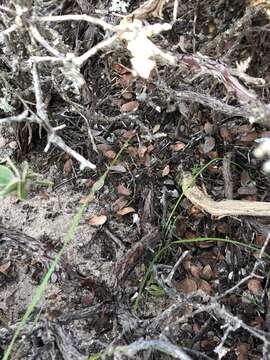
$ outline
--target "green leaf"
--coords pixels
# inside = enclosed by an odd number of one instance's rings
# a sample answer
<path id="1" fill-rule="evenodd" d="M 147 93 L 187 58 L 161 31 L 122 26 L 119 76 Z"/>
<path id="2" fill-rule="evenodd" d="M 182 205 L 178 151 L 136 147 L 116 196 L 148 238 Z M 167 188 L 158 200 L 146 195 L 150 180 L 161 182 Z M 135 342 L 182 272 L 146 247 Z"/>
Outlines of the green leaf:
<path id="1" fill-rule="evenodd" d="M 19 183 L 18 181 L 17 188 L 17 195 L 20 200 L 26 200 L 28 195 L 28 193 L 26 189 L 26 183 L 24 181 L 20 181 Z"/>
<path id="2" fill-rule="evenodd" d="M 54 183 L 48 180 L 35 180 L 34 183 L 38 185 L 45 186 L 53 186 L 54 184 Z"/>
<path id="3" fill-rule="evenodd" d="M 150 294 L 155 297 L 161 297 L 165 296 L 165 292 L 162 288 L 155 284 L 151 284 L 148 289 L 147 289 Z"/>
<path id="4" fill-rule="evenodd" d="M 18 182 L 16 178 L 14 178 L 11 182 L 0 191 L 0 198 L 3 198 L 11 192 L 15 190 L 16 190 Z"/>
<path id="5" fill-rule="evenodd" d="M 37 178 L 41 178 L 42 176 L 41 174 L 32 172 L 30 172 L 26 175 L 26 179 L 28 179 L 33 180 Z"/>
<path id="6" fill-rule="evenodd" d="M 8 167 L 1 165 L 0 166 L 0 188 L 2 188 L 8 185 L 10 182 L 14 181 L 15 177 L 13 173 Z"/>
<path id="7" fill-rule="evenodd" d="M 105 181 L 105 177 L 103 176 L 101 176 L 93 185 L 91 191 L 93 193 L 95 193 L 101 189 L 104 185 Z"/>

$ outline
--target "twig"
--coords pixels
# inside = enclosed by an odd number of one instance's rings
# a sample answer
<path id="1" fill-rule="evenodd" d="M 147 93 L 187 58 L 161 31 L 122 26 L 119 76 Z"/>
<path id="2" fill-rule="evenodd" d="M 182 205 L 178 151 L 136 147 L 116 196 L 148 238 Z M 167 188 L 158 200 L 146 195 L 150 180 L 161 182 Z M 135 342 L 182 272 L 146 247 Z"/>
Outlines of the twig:
<path id="1" fill-rule="evenodd" d="M 120 239 L 115 235 L 106 227 L 104 227 L 104 231 L 115 243 L 116 244 L 118 245 L 120 249 L 124 249 L 125 248 L 121 240 L 122 239 Z"/>
<path id="2" fill-rule="evenodd" d="M 111 37 L 100 42 L 97 45 L 90 49 L 80 56 L 76 56 L 72 53 L 69 53 L 65 55 L 60 54 L 57 50 L 51 47 L 45 40 L 46 39 L 39 38 L 39 42 L 49 51 L 52 53 L 55 51 L 54 55 L 57 55 L 55 56 L 32 56 L 31 59 L 34 62 L 61 62 L 66 63 L 70 62 L 74 64 L 76 66 L 81 67 L 84 63 L 86 61 L 91 57 L 93 56 L 99 51 L 105 48 L 110 46 L 118 39 L 119 35 L 117 35 L 119 34 L 111 36 Z"/>
<path id="3" fill-rule="evenodd" d="M 214 97 L 193 91 L 185 90 L 176 91 L 167 87 L 161 86 L 159 87 L 166 91 L 170 95 L 172 99 L 180 100 L 181 101 L 196 102 L 203 105 L 211 108 L 212 110 L 223 113 L 232 117 L 234 116 L 241 117 L 249 119 L 253 114 L 251 109 L 247 106 L 243 106 L 237 107 L 229 105 Z"/>
<path id="4" fill-rule="evenodd" d="M 118 39 L 119 35 L 118 34 L 111 36 L 111 37 L 100 42 L 97 45 L 90 49 L 79 57 L 74 57 L 72 60 L 72 62 L 80 67 L 84 64 L 84 62 L 88 60 L 91 56 L 95 55 L 98 51 L 102 49 L 110 46 Z"/>
<path id="5" fill-rule="evenodd" d="M 232 155 L 231 153 L 227 153 L 224 157 L 222 165 L 222 169 L 224 181 L 224 193 L 226 198 L 231 200 L 232 198 L 233 200 L 233 187 L 232 183 L 231 164 L 231 159 Z"/>
<path id="6" fill-rule="evenodd" d="M 219 344 L 215 347 L 214 352 L 218 354 L 222 352 L 222 349 L 230 333 L 235 331 L 239 329 L 240 325 L 237 323 L 233 324 L 233 326 L 230 324 L 226 324 L 222 327 L 225 328 L 226 326 L 226 329 Z"/>
<path id="7" fill-rule="evenodd" d="M 73 157 L 80 163 L 80 168 L 83 169 L 85 168 L 96 169 L 96 166 L 78 153 L 65 144 L 61 137 L 56 134 L 57 131 L 63 127 L 63 126 L 58 127 L 54 128 L 50 125 L 46 110 L 45 109 L 45 105 L 42 99 L 42 93 L 41 89 L 37 70 L 37 66 L 34 61 L 32 65 L 32 69 L 33 83 L 36 100 L 37 122 L 45 128 L 47 132 L 47 144 L 45 150 L 46 153 L 50 148 L 50 144 L 54 144 Z"/>
<path id="8" fill-rule="evenodd" d="M 72 358 L 74 360 L 85 360 L 88 358 L 87 357 L 79 352 L 76 348 L 73 343 L 72 338 L 62 327 L 55 323 L 50 323 L 50 326 L 53 331 L 54 338 L 56 342 L 58 348 L 63 359 L 68 359 Z"/>
<path id="9" fill-rule="evenodd" d="M 56 57 L 62 60 L 65 58 L 65 55 L 61 54 L 58 50 L 52 47 L 42 36 L 36 27 L 32 25 L 31 24 L 29 28 L 31 33 L 35 39 L 37 41 L 49 52 Z"/>
<path id="10" fill-rule="evenodd" d="M 213 60 L 201 55 L 182 54 L 176 57 L 179 64 L 183 64 L 190 67 L 194 70 L 199 70 L 203 74 L 208 74 L 218 78 L 226 87 L 228 90 L 233 91 L 238 99 L 245 102 L 253 101 L 257 98 L 256 94 L 249 90 L 239 83 L 239 81 L 232 75 L 230 70 L 226 64 Z"/>
<path id="11" fill-rule="evenodd" d="M 0 124 L 3 123 L 18 122 L 22 122 L 27 120 L 31 120 L 28 117 L 29 113 L 28 110 L 23 111 L 20 115 L 14 116 L 3 118 L 0 119 Z M 36 122 L 35 120 L 34 122 Z"/>
<path id="12" fill-rule="evenodd" d="M 174 0 L 173 15 L 173 21 L 175 22 L 177 19 L 177 15 L 179 3 L 179 0 Z"/>
<path id="13" fill-rule="evenodd" d="M 33 62 L 37 63 L 46 62 L 50 62 L 54 63 L 61 62 L 63 63 L 67 61 L 70 61 L 70 59 L 66 57 L 62 58 L 55 57 L 49 56 L 31 56 L 30 60 Z"/>
<path id="14" fill-rule="evenodd" d="M 178 260 L 173 267 L 166 280 L 164 281 L 170 286 L 172 286 L 172 280 L 177 269 L 186 256 L 188 255 L 189 251 L 187 250 L 183 252 L 181 256 L 180 256 Z"/>
<path id="15" fill-rule="evenodd" d="M 192 176 L 189 172 L 184 172 L 180 175 L 181 179 L 180 180 L 184 195 L 198 208 L 209 213 L 214 216 L 220 217 L 225 216 L 257 216 L 270 217 L 270 203 L 268 202 L 247 201 L 243 200 L 229 200 L 215 201 L 210 197 L 202 192 L 198 186 L 194 185 Z"/>
<path id="16" fill-rule="evenodd" d="M 82 14 L 74 14 L 69 15 L 49 16 L 40 17 L 36 17 L 32 20 L 42 22 L 51 22 L 72 21 L 85 21 L 95 25 L 101 26 L 102 28 L 106 30 L 117 31 L 117 27 L 114 26 L 102 20 L 88 15 Z"/>
<path id="17" fill-rule="evenodd" d="M 10 27 L 6 29 L 1 32 L 0 33 L 0 41 L 2 41 L 3 37 L 7 35 L 8 35 L 14 31 L 18 29 L 18 26 L 15 24 L 11 25 Z"/>
<path id="18" fill-rule="evenodd" d="M 191 358 L 179 347 L 173 344 L 168 341 L 160 340 L 148 340 L 140 339 L 128 345 L 124 346 L 118 346 L 112 349 L 108 349 L 105 353 L 107 355 L 111 355 L 116 353 L 122 353 L 128 356 L 133 356 L 140 351 L 149 349 L 158 350 L 164 353 L 172 356 L 175 358 L 183 360 L 191 360 Z"/>

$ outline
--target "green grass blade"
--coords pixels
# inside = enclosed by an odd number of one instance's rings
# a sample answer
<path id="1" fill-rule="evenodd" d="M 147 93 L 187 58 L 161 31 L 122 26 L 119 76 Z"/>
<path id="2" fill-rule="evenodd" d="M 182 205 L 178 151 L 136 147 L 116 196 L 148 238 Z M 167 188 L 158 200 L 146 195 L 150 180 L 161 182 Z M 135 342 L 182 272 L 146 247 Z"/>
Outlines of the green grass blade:
<path id="1" fill-rule="evenodd" d="M 55 270 L 56 267 L 68 244 L 72 239 L 83 216 L 93 196 L 97 191 L 101 189 L 102 185 L 110 170 L 110 166 L 101 177 L 94 185 L 91 190 L 88 197 L 89 200 L 85 202 L 85 204 L 81 205 L 75 216 L 74 216 L 72 224 L 69 230 L 64 239 L 63 246 L 55 257 L 41 283 L 37 288 L 31 301 L 27 308 L 25 313 L 18 326 L 4 354 L 3 360 L 8 360 L 14 345 L 17 339 L 21 332 L 34 309 L 43 295 L 48 284 L 51 276 Z M 111 165 L 112 166 L 116 163 L 123 151 L 127 146 L 128 142 L 126 142 L 116 156 Z"/>
<path id="2" fill-rule="evenodd" d="M 12 171 L 7 167 L 2 165 L 0 165 L 0 187 L 4 187 L 6 186 L 16 178 Z"/>

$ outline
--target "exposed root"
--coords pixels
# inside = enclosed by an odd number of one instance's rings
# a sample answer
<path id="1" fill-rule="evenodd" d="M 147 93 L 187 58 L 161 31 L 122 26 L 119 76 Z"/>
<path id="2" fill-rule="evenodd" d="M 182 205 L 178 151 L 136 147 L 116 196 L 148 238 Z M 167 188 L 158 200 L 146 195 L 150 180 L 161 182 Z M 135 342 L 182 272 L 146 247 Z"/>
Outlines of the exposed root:
<path id="1" fill-rule="evenodd" d="M 268 202 L 249 201 L 241 200 L 230 200 L 214 201 L 211 197 L 204 193 L 199 187 L 194 184 L 194 180 L 191 174 L 187 172 L 183 172 L 181 175 L 181 185 L 184 195 L 198 208 L 214 216 L 220 217 L 227 216 L 253 216 L 270 217 L 270 203 Z"/>

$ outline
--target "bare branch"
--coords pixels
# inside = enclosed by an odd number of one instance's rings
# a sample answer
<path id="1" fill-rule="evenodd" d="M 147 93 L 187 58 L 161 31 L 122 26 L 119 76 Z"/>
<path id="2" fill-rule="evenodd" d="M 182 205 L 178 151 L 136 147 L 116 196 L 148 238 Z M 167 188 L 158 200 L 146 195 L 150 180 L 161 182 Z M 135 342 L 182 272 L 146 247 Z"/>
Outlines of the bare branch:
<path id="1" fill-rule="evenodd" d="M 118 39 L 118 35 L 113 35 L 113 36 L 98 43 L 97 45 L 90 49 L 82 55 L 78 57 L 74 57 L 72 60 L 72 62 L 80 67 L 82 66 L 84 62 L 88 60 L 91 56 L 95 55 L 98 51 L 102 49 L 110 46 Z"/>
<path id="2" fill-rule="evenodd" d="M 72 21 L 84 21 L 100 26 L 104 29 L 106 30 L 117 31 L 117 27 L 114 26 L 102 20 L 88 15 L 82 14 L 75 14 L 73 15 L 66 15 L 52 16 L 36 17 L 35 16 L 34 21 L 43 22 L 51 22 Z"/>
<path id="3" fill-rule="evenodd" d="M 37 66 L 34 62 L 32 68 L 33 83 L 36 100 L 37 118 L 39 118 L 38 122 L 46 129 L 48 138 L 48 142 L 45 151 L 48 151 L 51 143 L 57 146 L 76 159 L 80 164 L 80 168 L 83 169 L 85 168 L 96 169 L 95 165 L 86 159 L 67 145 L 65 143 L 62 138 L 57 135 L 56 132 L 59 128 L 54 128 L 50 125 L 47 113 L 45 107 L 45 105 L 42 99 L 42 93 L 40 85 L 39 80 L 37 69 Z"/>
<path id="4" fill-rule="evenodd" d="M 53 55 L 60 59 L 64 59 L 65 57 L 65 55 L 61 54 L 58 50 L 52 47 L 42 36 L 36 27 L 32 25 L 31 24 L 29 28 L 31 33 L 35 39 L 37 41 L 49 52 Z"/>
<path id="5" fill-rule="evenodd" d="M 203 105 L 211 108 L 212 110 L 226 114 L 230 116 L 234 116 L 246 118 L 250 118 L 252 115 L 252 113 L 248 106 L 243 106 L 237 107 L 229 105 L 214 97 L 203 94 L 197 92 L 185 90 L 179 91 L 172 90 L 167 88 L 168 89 L 163 89 L 173 97 L 171 98 L 182 100 L 180 101 L 196 102 Z"/>
<path id="6" fill-rule="evenodd" d="M 20 122 L 22 122 L 30 119 L 27 119 L 29 113 L 28 110 L 26 110 L 24 111 L 20 114 L 16 116 L 13 116 L 0 119 L 0 124 L 3 123 Z"/>
<path id="7" fill-rule="evenodd" d="M 4 30 L 1 32 L 0 33 L 0 41 L 2 41 L 3 37 L 10 34 L 11 33 L 17 30 L 18 28 L 19 27 L 15 24 L 12 25 L 8 28 Z"/>
<path id="8" fill-rule="evenodd" d="M 124 346 L 118 346 L 112 349 L 107 350 L 105 354 L 111 355 L 115 353 L 122 353 L 128 356 L 134 356 L 138 352 L 143 350 L 152 349 L 158 350 L 164 353 L 172 356 L 175 358 L 183 360 L 191 360 L 191 358 L 179 347 L 173 344 L 168 341 L 160 340 L 147 340 L 141 339 L 128 345 Z"/>

